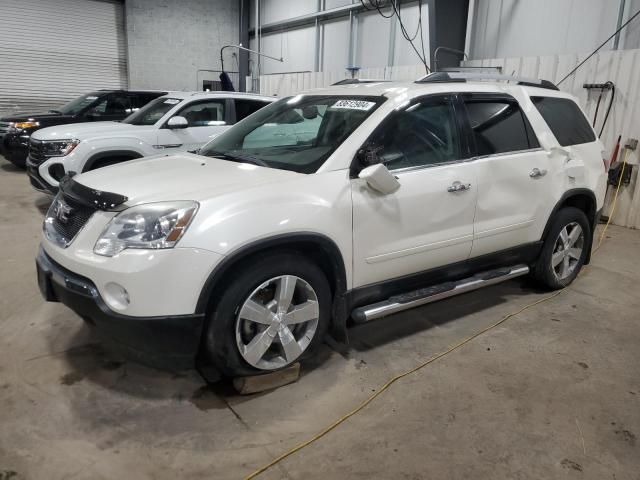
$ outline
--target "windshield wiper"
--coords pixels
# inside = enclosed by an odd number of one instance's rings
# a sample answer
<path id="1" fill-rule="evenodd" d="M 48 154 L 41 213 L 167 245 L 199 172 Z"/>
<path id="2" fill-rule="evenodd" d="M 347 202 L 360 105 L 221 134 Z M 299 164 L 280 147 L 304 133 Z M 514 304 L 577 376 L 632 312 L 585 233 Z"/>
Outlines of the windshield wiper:
<path id="1" fill-rule="evenodd" d="M 207 156 L 212 157 L 218 157 L 227 160 L 239 162 L 252 164 L 265 167 L 269 167 L 267 163 L 260 159 L 254 156 L 248 155 L 232 155 L 228 153 L 218 152 L 212 151 L 214 152 L 208 152 Z"/>

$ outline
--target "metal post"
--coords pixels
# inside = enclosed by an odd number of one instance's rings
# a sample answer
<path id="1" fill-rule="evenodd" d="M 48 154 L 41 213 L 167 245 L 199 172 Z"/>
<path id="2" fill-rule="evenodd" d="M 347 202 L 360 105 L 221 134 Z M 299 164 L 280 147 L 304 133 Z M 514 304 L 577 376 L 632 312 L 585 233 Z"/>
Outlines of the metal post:
<path id="1" fill-rule="evenodd" d="M 250 6 L 250 0 L 240 0 L 239 4 L 240 10 L 239 37 L 239 44 L 249 46 L 249 38 Z M 246 78 L 248 76 L 249 58 L 249 52 L 239 49 L 238 54 L 239 89 L 242 93 L 247 91 Z"/>
<path id="2" fill-rule="evenodd" d="M 388 49 L 388 59 L 387 64 L 389 67 L 393 67 L 395 62 L 395 50 L 397 31 L 397 24 L 398 20 L 394 15 L 390 20 L 389 44 Z"/>
<path id="3" fill-rule="evenodd" d="M 318 18 L 316 16 L 315 23 L 315 40 L 314 63 L 314 71 L 316 72 L 320 71 L 320 32 L 321 26 Z M 317 0 L 317 12 L 321 12 L 323 7 L 322 4 L 322 0 Z"/>
<path id="4" fill-rule="evenodd" d="M 349 47 L 349 56 L 348 60 L 349 64 L 348 67 L 355 67 L 357 58 L 357 45 L 358 23 L 358 19 L 357 14 L 352 11 L 350 13 L 350 24 Z"/>
<path id="5" fill-rule="evenodd" d="M 620 0 L 620 4 L 617 23 L 616 30 L 620 29 L 622 25 L 625 7 L 625 0 Z M 615 35 L 614 39 L 613 50 L 617 50 L 619 46 L 620 32 L 619 32 Z"/>
<path id="6" fill-rule="evenodd" d="M 260 24 L 260 0 L 255 0 L 256 6 L 255 26 L 256 40 L 256 49 L 259 53 L 261 51 Z M 259 54 L 255 60 L 256 68 L 255 77 L 259 79 L 261 71 L 261 60 Z"/>

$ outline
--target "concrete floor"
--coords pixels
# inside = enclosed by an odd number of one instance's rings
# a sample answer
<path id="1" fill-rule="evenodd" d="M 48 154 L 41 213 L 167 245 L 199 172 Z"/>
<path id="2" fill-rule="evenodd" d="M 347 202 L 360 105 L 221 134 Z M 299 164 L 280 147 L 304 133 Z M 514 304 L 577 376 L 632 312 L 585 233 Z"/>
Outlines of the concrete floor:
<path id="1" fill-rule="evenodd" d="M 228 386 L 207 387 L 195 372 L 176 374 L 156 371 L 124 361 L 105 350 L 79 318 L 61 305 L 44 303 L 37 289 L 33 264 L 47 198 L 32 191 L 25 175 L 0 160 L 0 479 L 240 479 L 349 411 L 390 378 L 542 296 L 524 280 L 510 282 L 408 312 L 353 329 L 351 346 L 338 352 L 326 346 L 315 364 L 305 366 L 299 382 L 265 394 L 243 397 L 233 394 Z M 612 227 L 607 240 L 583 276 L 559 296 L 521 314 L 411 376 L 399 381 L 367 408 L 323 438 L 259 476 L 264 479 L 367 478 L 438 479 L 549 479 L 553 478 L 640 479 L 640 232 Z"/>

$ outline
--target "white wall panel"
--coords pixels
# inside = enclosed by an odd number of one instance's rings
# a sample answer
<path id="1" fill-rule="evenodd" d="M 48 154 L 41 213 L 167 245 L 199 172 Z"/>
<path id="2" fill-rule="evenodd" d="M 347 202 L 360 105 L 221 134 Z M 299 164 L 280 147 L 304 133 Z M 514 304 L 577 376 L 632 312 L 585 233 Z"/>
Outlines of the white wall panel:
<path id="1" fill-rule="evenodd" d="M 469 52 L 472 59 L 580 53 L 591 51 L 616 30 L 620 0 L 537 0 L 533 1 L 511 0 L 477 0 Z M 621 35 L 620 48 L 631 49 L 640 47 L 640 22 L 634 22 Z M 626 0 L 625 20 L 640 8 L 640 0 Z M 613 40 L 604 48 L 611 49 L 613 45 Z"/>
<path id="2" fill-rule="evenodd" d="M 346 72 L 346 68 L 349 62 L 349 22 L 348 18 L 334 20 L 324 23 L 324 54 L 322 63 L 324 71 L 337 71 L 341 70 Z"/>

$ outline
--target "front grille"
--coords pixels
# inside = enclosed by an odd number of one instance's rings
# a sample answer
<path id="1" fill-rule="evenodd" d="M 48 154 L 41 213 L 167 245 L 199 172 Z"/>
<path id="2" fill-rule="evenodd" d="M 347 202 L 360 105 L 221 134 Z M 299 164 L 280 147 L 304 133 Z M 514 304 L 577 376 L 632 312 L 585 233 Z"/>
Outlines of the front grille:
<path id="1" fill-rule="evenodd" d="M 31 138 L 29 144 L 29 156 L 31 163 L 35 165 L 39 165 L 49 158 L 46 154 L 44 142 L 42 141 Z"/>
<path id="2" fill-rule="evenodd" d="M 68 246 L 93 214 L 97 210 L 93 208 L 80 203 L 67 196 L 59 194 L 54 200 L 50 208 L 45 221 L 45 231 L 49 239 L 64 247 Z"/>

